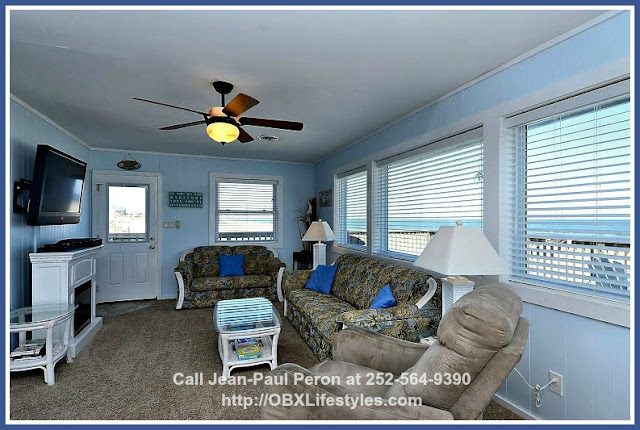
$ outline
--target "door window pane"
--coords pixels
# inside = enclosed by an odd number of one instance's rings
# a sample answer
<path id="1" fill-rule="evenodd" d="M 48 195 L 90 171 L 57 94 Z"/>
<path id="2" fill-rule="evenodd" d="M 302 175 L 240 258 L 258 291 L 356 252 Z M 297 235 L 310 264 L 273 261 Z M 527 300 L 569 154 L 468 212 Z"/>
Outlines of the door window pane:
<path id="1" fill-rule="evenodd" d="M 109 232 L 108 230 L 108 241 L 147 241 L 147 210 L 148 190 L 148 186 L 108 185 Z"/>

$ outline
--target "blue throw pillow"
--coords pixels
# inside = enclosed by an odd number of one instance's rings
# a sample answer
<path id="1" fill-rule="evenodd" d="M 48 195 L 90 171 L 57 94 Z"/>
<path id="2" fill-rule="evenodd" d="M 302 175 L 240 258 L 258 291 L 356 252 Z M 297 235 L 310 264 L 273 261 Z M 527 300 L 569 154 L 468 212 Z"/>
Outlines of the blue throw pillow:
<path id="1" fill-rule="evenodd" d="M 325 294 L 329 294 L 331 289 L 332 284 L 337 268 L 337 266 L 318 265 L 311 275 L 309 280 L 306 285 L 306 288 Z"/>
<path id="2" fill-rule="evenodd" d="M 245 274 L 243 269 L 244 257 L 241 253 L 238 255 L 227 255 L 219 256 L 219 277 L 238 276 L 244 276 Z"/>
<path id="3" fill-rule="evenodd" d="M 396 305 L 396 301 L 393 296 L 389 283 L 380 290 L 374 299 L 372 305 L 371 303 L 370 309 L 374 309 L 391 307 Z"/>

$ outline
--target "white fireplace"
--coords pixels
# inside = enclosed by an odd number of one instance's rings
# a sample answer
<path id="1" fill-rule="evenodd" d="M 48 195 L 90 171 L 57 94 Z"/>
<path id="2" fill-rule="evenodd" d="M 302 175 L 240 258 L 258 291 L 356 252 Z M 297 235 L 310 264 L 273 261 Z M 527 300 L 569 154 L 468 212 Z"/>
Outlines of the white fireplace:
<path id="1" fill-rule="evenodd" d="M 32 265 L 32 304 L 49 303 L 65 303 L 76 304 L 83 307 L 78 313 L 78 317 L 85 317 L 90 313 L 90 320 L 79 332 L 74 334 L 69 347 L 73 358 L 91 338 L 96 335 L 102 326 L 102 318 L 96 316 L 97 256 L 101 246 L 65 252 L 56 252 L 34 253 L 29 254 Z M 79 292 L 86 288 L 88 282 L 90 285 L 90 310 L 85 307 L 86 303 L 76 303 L 76 296 L 81 297 L 81 294 L 76 294 L 76 288 Z M 80 327 L 73 322 L 75 327 Z"/>

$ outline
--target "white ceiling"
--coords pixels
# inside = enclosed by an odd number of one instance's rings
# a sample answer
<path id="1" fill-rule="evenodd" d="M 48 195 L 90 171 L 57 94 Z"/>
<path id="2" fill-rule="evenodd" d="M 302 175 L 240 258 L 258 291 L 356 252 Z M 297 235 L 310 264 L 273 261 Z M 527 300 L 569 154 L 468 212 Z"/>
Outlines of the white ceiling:
<path id="1" fill-rule="evenodd" d="M 524 11 L 310 11 L 204 10 L 196 11 L 11 11 L 10 16 L 10 92 L 93 147 L 287 161 L 314 162 L 357 140 L 484 73 L 553 38 L 597 16 L 604 11 Z M 233 143 L 223 147 L 209 139 L 203 126 L 160 132 L 158 127 L 202 119 L 197 114 L 133 101 L 136 96 L 201 110 L 221 104 L 210 83 L 215 80 L 226 80 L 236 85 L 232 97 L 239 91 L 257 98 L 262 103 L 247 112 L 247 116 L 300 121 L 306 125 L 301 133 L 247 126 L 245 130 L 255 137 L 264 134 L 279 136 L 278 142 Z"/>

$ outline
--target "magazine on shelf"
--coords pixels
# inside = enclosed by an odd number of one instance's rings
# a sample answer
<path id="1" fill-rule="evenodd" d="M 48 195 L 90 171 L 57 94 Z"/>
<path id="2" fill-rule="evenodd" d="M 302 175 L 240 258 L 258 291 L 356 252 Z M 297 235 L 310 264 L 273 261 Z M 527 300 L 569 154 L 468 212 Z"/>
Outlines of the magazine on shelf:
<path id="1" fill-rule="evenodd" d="M 10 353 L 10 358 L 12 359 L 30 357 L 40 357 L 45 355 L 46 351 L 45 340 L 31 340 L 33 341 L 28 341 L 20 345 L 16 348 Z"/>
<path id="2" fill-rule="evenodd" d="M 255 344 L 245 346 L 241 346 L 236 348 L 236 353 L 239 359 L 242 360 L 257 358 L 262 357 L 262 353 L 260 345 L 257 343 L 253 343 Z"/>

